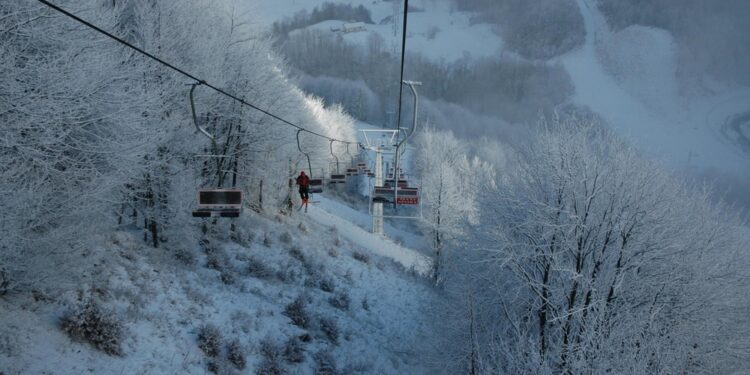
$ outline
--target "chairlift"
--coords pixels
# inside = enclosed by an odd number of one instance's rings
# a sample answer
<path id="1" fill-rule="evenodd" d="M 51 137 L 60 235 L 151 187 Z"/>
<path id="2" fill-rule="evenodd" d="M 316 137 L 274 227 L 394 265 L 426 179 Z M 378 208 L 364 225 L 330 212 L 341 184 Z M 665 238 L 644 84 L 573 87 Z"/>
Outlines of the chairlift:
<path id="1" fill-rule="evenodd" d="M 333 171 L 330 175 L 329 183 L 333 184 L 340 183 L 346 183 L 346 174 L 339 174 L 339 157 L 334 154 L 333 149 L 333 144 L 334 140 L 330 140 L 329 146 L 331 155 L 335 160 L 336 169 L 334 174 Z"/>
<path id="2" fill-rule="evenodd" d="M 400 187 L 396 188 L 389 186 L 374 186 L 372 193 L 372 201 L 375 203 L 394 203 L 395 200 L 398 205 L 419 205 L 419 189 L 417 188 Z"/>
<path id="3" fill-rule="evenodd" d="M 355 176 L 359 174 L 359 169 L 355 168 L 347 168 L 346 172 L 346 176 Z"/>
<path id="4" fill-rule="evenodd" d="M 323 180 L 321 179 L 310 179 L 309 182 L 309 192 L 314 194 L 317 193 L 322 193 L 323 191 Z"/>
<path id="5" fill-rule="evenodd" d="M 333 184 L 346 183 L 346 178 L 347 174 L 331 174 L 331 179 L 330 177 L 329 183 Z"/>
<path id="6" fill-rule="evenodd" d="M 227 188 L 200 188 L 197 195 L 197 208 L 192 211 L 192 217 L 197 217 L 201 218 L 214 217 L 235 218 L 239 217 L 242 210 L 243 200 L 243 190 L 234 188 L 225 189 Z M 198 125 L 197 117 L 195 109 L 194 96 L 194 89 L 205 82 L 202 82 L 192 83 L 189 95 L 194 126 L 196 127 L 197 131 L 207 137 L 212 143 L 212 150 L 217 149 L 216 138 L 206 130 Z M 221 155 L 204 155 L 208 157 L 217 157 L 221 158 L 227 156 Z"/>
<path id="7" fill-rule="evenodd" d="M 198 205 L 197 209 L 192 211 L 192 217 L 223 217 L 234 218 L 239 217 L 242 208 L 243 196 L 243 191 L 239 189 L 199 189 L 198 194 Z"/>
<path id="8" fill-rule="evenodd" d="M 303 129 L 298 129 L 296 136 L 297 144 L 299 152 L 303 154 L 306 158 L 308 163 L 309 177 L 309 193 L 313 194 L 318 193 L 323 193 L 323 179 L 317 179 L 313 178 L 313 172 L 310 159 L 309 153 L 302 151 L 300 140 L 300 134 Z"/>
<path id="9" fill-rule="evenodd" d="M 393 187 L 395 184 L 401 189 L 408 188 L 408 184 L 407 180 L 403 179 L 399 179 L 397 183 L 398 184 L 395 183 L 394 179 L 390 178 L 392 179 L 386 179 L 384 182 L 384 186 L 389 187 Z"/>

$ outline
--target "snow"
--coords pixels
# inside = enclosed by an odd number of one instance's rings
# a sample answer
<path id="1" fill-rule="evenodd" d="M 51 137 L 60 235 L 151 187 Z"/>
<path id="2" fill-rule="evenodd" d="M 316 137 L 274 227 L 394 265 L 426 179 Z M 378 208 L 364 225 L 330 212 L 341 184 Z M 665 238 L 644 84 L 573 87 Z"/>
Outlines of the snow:
<path id="1" fill-rule="evenodd" d="M 504 43 L 493 30 L 491 25 L 484 23 L 471 24 L 472 13 L 453 11 L 449 0 L 427 1 L 411 1 L 410 6 L 422 9 L 425 11 L 410 12 L 408 20 L 407 43 L 409 52 L 416 52 L 431 60 L 451 63 L 466 57 L 472 59 L 498 57 L 503 51 Z M 345 41 L 366 48 L 368 39 L 373 35 L 379 35 L 394 52 L 400 52 L 401 36 L 401 24 L 396 25 L 396 35 L 392 21 L 393 11 L 393 3 L 381 1 L 354 0 L 349 2 L 354 6 L 362 5 L 370 10 L 375 24 L 365 24 L 366 31 L 345 33 L 331 30 L 339 28 L 349 20 L 330 20 L 309 26 L 307 30 L 318 30 L 331 37 L 341 35 Z M 326 1 L 280 1 L 264 2 L 260 6 L 260 11 L 270 23 L 290 16 L 302 9 L 311 10 Z M 380 25 L 380 22 L 391 16 L 391 21 Z"/>
<path id="2" fill-rule="evenodd" d="M 332 199 L 320 197 L 322 207 L 310 207 L 308 214 L 295 212 L 291 217 L 278 216 L 274 219 L 246 213 L 237 222 L 248 241 L 239 244 L 227 240 L 216 243 L 222 270 L 207 268 L 207 256 L 200 252 L 196 264 L 191 266 L 177 262 L 167 249 L 152 249 L 139 241 L 140 231 L 118 232 L 102 239 L 103 246 L 82 258 L 82 272 L 92 274 L 91 285 L 105 292 L 98 297 L 124 321 L 127 328 L 123 357 L 111 357 L 95 350 L 89 344 L 71 339 L 57 327 L 58 317 L 77 301 L 76 291 L 62 296 L 49 296 L 50 301 L 35 301 L 29 296 L 10 297 L 0 301 L 3 324 L 0 328 L 0 369 L 9 374 L 89 373 L 108 374 L 152 373 L 157 374 L 206 374 L 207 359 L 197 345 L 197 335 L 201 326 L 208 323 L 217 326 L 225 341 L 237 338 L 246 350 L 249 371 L 254 371 L 262 359 L 260 344 L 265 337 L 283 345 L 288 338 L 309 332 L 314 340 L 306 346 L 305 362 L 298 365 L 284 363 L 284 369 L 310 375 L 315 366 L 313 354 L 330 350 L 340 369 L 347 365 L 364 366 L 366 374 L 426 374 L 417 352 L 424 347 L 427 323 L 422 315 L 433 294 L 429 281 L 417 274 L 427 274 L 429 259 L 416 251 L 365 231 L 347 218 L 363 221 L 366 216 Z M 292 324 L 282 312 L 285 306 L 300 295 L 308 299 L 308 311 L 313 321 L 325 316 L 335 320 L 340 330 L 339 345 L 331 345 L 318 328 L 302 329 Z M 267 280 L 246 274 L 248 258 L 258 259 L 277 272 Z M 316 278 L 308 272 L 319 272 L 319 277 L 331 278 L 337 287 L 334 293 L 325 292 L 305 281 Z M 341 292 L 349 293 L 351 305 L 347 311 L 336 309 L 327 300 Z M 292 248 L 300 249 L 310 267 L 289 255 Z M 370 263 L 363 263 L 353 257 L 354 252 L 369 254 Z M 235 283 L 224 284 L 219 277 L 224 273 L 234 274 Z M 270 244 L 264 244 L 264 237 L 270 237 Z M 361 306 L 365 299 L 370 309 Z M 91 265 L 96 271 L 85 270 Z"/>
<path id="3" fill-rule="evenodd" d="M 309 215 L 317 222 L 330 227 L 335 227 L 340 234 L 349 240 L 369 250 L 374 254 L 390 258 L 402 265 L 407 269 L 413 269 L 423 276 L 429 276 L 431 264 L 429 258 L 414 250 L 406 248 L 395 243 L 390 240 L 371 233 L 358 226 L 351 221 L 332 214 L 332 212 L 337 212 L 363 223 L 362 214 L 356 215 L 354 210 L 337 203 L 331 200 L 320 197 L 321 207 L 309 207 Z"/>
<path id="4" fill-rule="evenodd" d="M 675 168 L 695 167 L 703 169 L 715 169 L 732 173 L 745 173 L 750 156 L 722 133 L 722 126 L 734 115 L 750 110 L 750 88 L 728 89 L 721 94 L 689 99 L 681 98 L 677 92 L 676 71 L 673 41 L 666 31 L 652 28 L 638 27 L 627 28 L 613 35 L 609 30 L 603 17 L 590 0 L 577 0 L 584 19 L 587 36 L 583 47 L 560 58 L 575 84 L 574 102 L 588 107 L 605 118 L 611 127 L 620 134 L 633 142 L 648 154 L 664 161 Z"/>

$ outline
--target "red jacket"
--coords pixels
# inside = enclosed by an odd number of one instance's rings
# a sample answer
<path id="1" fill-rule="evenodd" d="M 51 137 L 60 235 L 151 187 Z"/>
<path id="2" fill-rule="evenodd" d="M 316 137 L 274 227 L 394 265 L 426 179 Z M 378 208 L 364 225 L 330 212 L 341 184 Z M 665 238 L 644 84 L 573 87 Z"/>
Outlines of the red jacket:
<path id="1" fill-rule="evenodd" d="M 301 187 L 307 187 L 309 184 L 309 177 L 306 175 L 299 175 L 296 180 L 296 184 L 300 186 Z"/>

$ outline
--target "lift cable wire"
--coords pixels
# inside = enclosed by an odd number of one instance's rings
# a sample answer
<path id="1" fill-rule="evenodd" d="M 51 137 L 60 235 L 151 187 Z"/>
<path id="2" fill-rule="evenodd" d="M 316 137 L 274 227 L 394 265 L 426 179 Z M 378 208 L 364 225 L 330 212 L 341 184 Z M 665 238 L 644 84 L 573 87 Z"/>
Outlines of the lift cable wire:
<path id="1" fill-rule="evenodd" d="M 405 57 L 407 29 L 408 11 L 408 0 L 404 0 L 404 15 L 403 20 L 402 41 L 401 58 L 400 69 L 399 92 L 397 121 L 395 125 L 397 131 L 400 129 L 402 109 L 403 82 L 404 78 Z"/>
<path id="2" fill-rule="evenodd" d="M 239 97 L 209 83 L 182 69 L 175 66 L 132 44 L 69 12 L 46 0 L 38 0 L 39 2 L 88 27 L 153 60 L 205 86 L 246 106 L 250 107 L 298 130 L 304 132 L 332 141 L 348 144 L 360 144 L 360 142 L 352 141 L 348 141 L 332 138 L 327 136 L 305 128 L 280 117 L 270 112 L 250 103 Z"/>

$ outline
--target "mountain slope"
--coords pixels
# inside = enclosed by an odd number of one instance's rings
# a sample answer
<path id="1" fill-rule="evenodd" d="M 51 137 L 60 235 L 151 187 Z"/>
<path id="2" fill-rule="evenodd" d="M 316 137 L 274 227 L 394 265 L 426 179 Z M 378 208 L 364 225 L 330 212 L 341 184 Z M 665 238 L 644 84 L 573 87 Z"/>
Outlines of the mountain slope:
<path id="1" fill-rule="evenodd" d="M 243 373 L 254 373 L 269 366 L 269 347 L 278 349 L 281 372 L 312 373 L 325 362 L 332 360 L 343 373 L 398 374 L 427 373 L 417 359 L 426 337 L 422 308 L 429 303 L 432 293 L 429 283 L 405 268 L 413 266 L 419 270 L 426 265 L 424 257 L 408 249 L 368 233 L 330 212 L 311 207 L 310 213 L 272 219 L 247 213 L 239 221 L 239 243 L 218 237 L 202 251 L 195 249 L 166 251 L 150 248 L 138 240 L 138 231 L 122 230 L 101 239 L 102 245 L 81 257 L 80 271 L 91 281 L 77 291 L 60 296 L 11 296 L 0 304 L 5 323 L 0 330 L 0 368 L 5 374 L 106 373 L 204 374 L 213 361 L 220 372 L 234 368 L 226 359 L 226 346 L 235 339 L 248 361 Z M 93 299 L 110 309 L 126 329 L 122 345 L 123 357 L 112 357 L 95 350 L 90 344 L 71 339 L 58 328 L 58 321 L 65 311 L 79 306 L 82 299 Z M 220 355 L 215 359 L 210 358 L 198 347 L 199 337 L 205 325 L 215 326 L 220 335 Z M 284 310 L 301 295 L 310 325 L 306 328 L 295 325 Z M 294 338 L 303 351 L 300 363 L 289 362 L 283 354 Z"/>
<path id="2" fill-rule="evenodd" d="M 733 141 L 722 134 L 722 127 L 726 120 L 740 113 L 750 111 L 750 89 L 723 89 L 721 94 L 695 98 L 680 97 L 677 88 L 674 62 L 665 51 L 669 49 L 669 37 L 664 38 L 665 31 L 647 28 L 623 30 L 613 35 L 609 30 L 604 18 L 590 0 L 577 0 L 585 21 L 587 35 L 584 47 L 560 58 L 575 83 L 576 93 L 574 100 L 577 104 L 590 107 L 593 111 L 603 116 L 614 129 L 653 156 L 663 159 L 673 166 L 678 168 L 687 167 L 712 168 L 731 173 L 745 173 L 750 156 L 735 145 Z M 612 70 L 602 60 L 602 54 L 610 52 L 608 64 L 630 64 L 618 79 L 612 76 Z M 657 45 L 661 51 L 656 51 L 645 58 L 623 61 L 625 57 L 640 55 L 644 45 Z M 649 69 L 656 73 L 648 74 Z"/>

